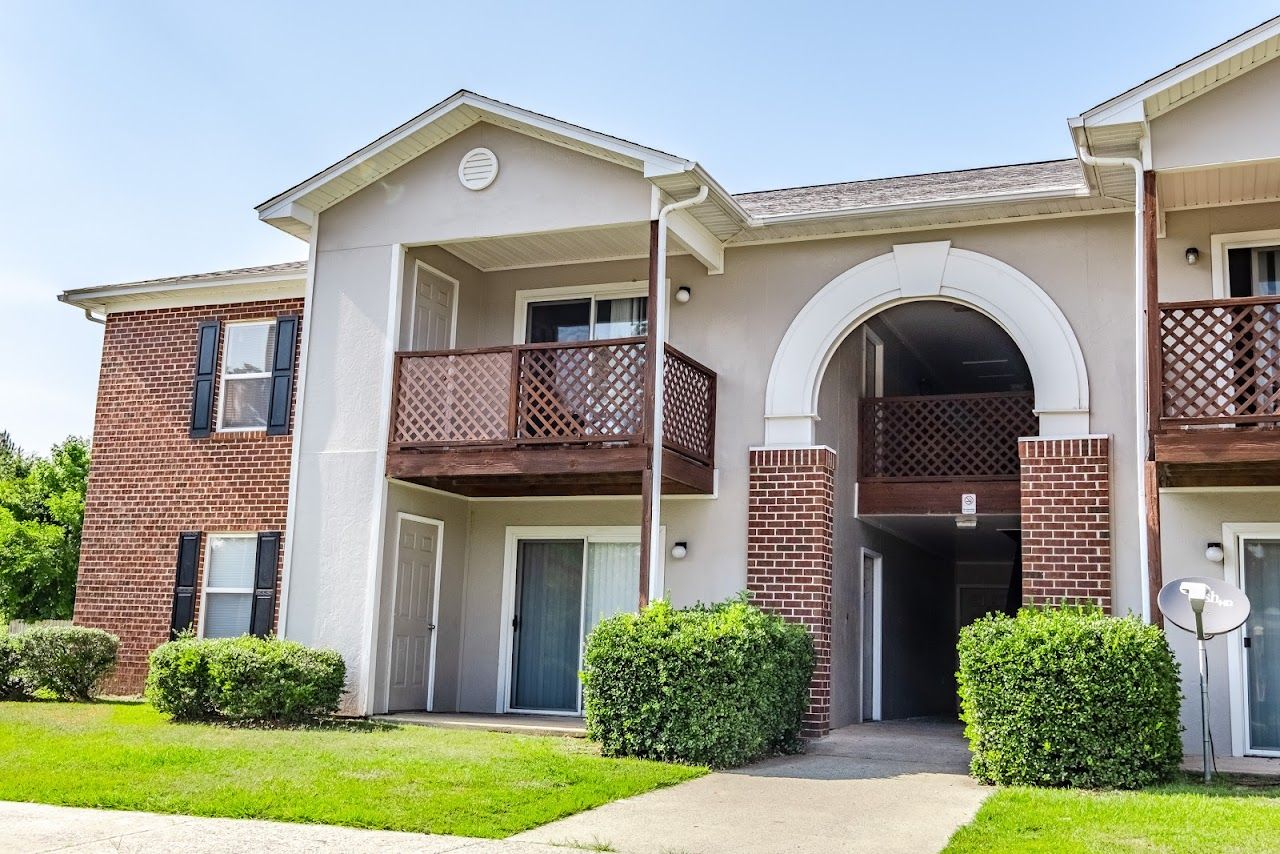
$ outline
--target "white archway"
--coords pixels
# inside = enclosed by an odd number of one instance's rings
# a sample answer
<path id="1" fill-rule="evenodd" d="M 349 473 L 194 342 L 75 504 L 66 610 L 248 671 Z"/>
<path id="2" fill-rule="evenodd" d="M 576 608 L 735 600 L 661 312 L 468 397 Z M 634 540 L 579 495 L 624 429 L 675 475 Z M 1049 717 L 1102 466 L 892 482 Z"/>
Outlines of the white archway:
<path id="1" fill-rule="evenodd" d="M 861 263 L 833 279 L 806 304 L 792 322 L 774 358 L 766 391 L 765 414 L 765 445 L 772 447 L 813 445 L 820 383 L 830 358 L 846 336 L 871 316 L 893 305 L 921 299 L 940 299 L 963 303 L 987 315 L 1009 334 L 1026 359 L 1034 383 L 1035 405 L 1042 436 L 1079 436 L 1089 433 L 1088 381 L 1082 351 L 1068 321 L 1049 296 L 1032 280 L 1004 262 L 976 252 L 952 248 L 949 241 L 894 245 L 893 251 Z"/>

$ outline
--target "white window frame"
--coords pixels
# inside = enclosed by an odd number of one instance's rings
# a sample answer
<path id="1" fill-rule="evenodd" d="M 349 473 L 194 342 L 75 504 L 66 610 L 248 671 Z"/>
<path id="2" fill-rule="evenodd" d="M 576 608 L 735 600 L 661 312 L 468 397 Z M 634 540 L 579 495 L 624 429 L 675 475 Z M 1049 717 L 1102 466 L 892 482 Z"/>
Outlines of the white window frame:
<path id="1" fill-rule="evenodd" d="M 513 713 L 532 713 L 576 717 L 582 716 L 582 699 L 579 691 L 577 711 L 513 709 L 511 705 L 511 686 L 514 651 L 512 625 L 515 613 L 515 589 L 518 545 L 521 540 L 581 540 L 584 545 L 584 574 L 587 560 L 587 546 L 592 543 L 641 543 L 641 526 L 508 526 L 506 530 L 501 613 L 498 625 L 500 633 L 496 712 L 500 714 Z M 659 566 L 650 572 L 649 587 L 651 599 L 655 590 L 663 591 L 665 559 L 657 562 Z M 659 532 L 659 549 L 665 557 L 666 528 L 662 526 Z M 580 606 L 580 635 L 585 611 L 585 603 Z M 579 671 L 582 664 L 580 647 Z M 585 598 L 585 583 L 581 594 Z"/>
<path id="2" fill-rule="evenodd" d="M 1211 235 L 1211 266 L 1213 299 L 1226 299 L 1230 296 L 1228 257 L 1228 251 L 1232 249 L 1280 246 L 1280 228 L 1246 232 L 1215 234 Z"/>
<path id="3" fill-rule="evenodd" d="M 872 560 L 873 590 L 871 619 L 873 624 L 872 661 L 872 714 L 871 721 L 882 721 L 883 671 L 883 556 L 879 552 L 861 547 L 858 560 L 860 621 L 867 619 L 865 604 L 865 565 L 868 558 Z M 859 649 L 865 636 L 865 629 L 860 622 Z M 860 683 L 859 687 L 861 700 L 862 679 L 860 673 Z M 864 704 L 860 702 L 859 714 Z M 866 659 L 860 655 L 860 662 Z"/>
<path id="4" fill-rule="evenodd" d="M 200 604 L 198 624 L 198 637 L 205 638 L 205 619 L 207 612 L 207 599 L 209 594 L 248 594 L 252 597 L 256 589 L 252 586 L 245 588 L 213 587 L 208 585 L 213 540 L 218 539 L 258 539 L 258 532 L 221 532 L 206 534 L 203 538 L 203 545 Z M 251 601 L 250 619 L 244 628 L 244 635 L 250 634 L 252 618 L 252 598 Z"/>
<path id="5" fill-rule="evenodd" d="M 862 356 L 865 362 L 867 350 L 874 349 L 876 356 L 876 361 L 874 383 L 876 388 L 869 390 L 865 388 L 866 372 L 866 367 L 863 363 L 861 374 L 863 387 L 862 391 L 863 397 L 879 398 L 884 396 L 884 343 L 880 336 L 867 326 L 863 326 L 863 333 L 864 342 Z"/>
<path id="6" fill-rule="evenodd" d="M 408 330 L 408 345 L 405 349 L 413 349 L 417 316 L 416 312 L 420 279 L 424 271 L 451 283 L 453 291 L 453 296 L 451 302 L 451 312 L 449 342 L 447 349 L 454 349 L 456 345 L 456 336 L 459 310 L 458 303 L 460 295 L 460 281 L 423 261 L 415 259 L 415 268 L 410 297 L 410 308 Z"/>
<path id="7" fill-rule="evenodd" d="M 215 432 L 230 433 L 263 432 L 268 428 L 267 420 L 262 426 L 242 427 L 223 427 L 223 413 L 226 396 L 227 375 L 226 371 L 227 361 L 227 353 L 231 336 L 231 328 L 258 325 L 271 326 L 278 322 L 276 318 L 259 318 L 259 319 L 226 322 L 222 331 L 222 343 L 220 348 L 218 370 L 219 376 L 217 421 Z M 274 353 L 267 353 L 267 370 L 263 372 L 236 374 L 232 376 L 233 380 L 250 379 L 270 379 L 273 375 L 271 368 L 274 361 Z M 268 408 L 271 403 L 268 395 Z"/>
<path id="8" fill-rule="evenodd" d="M 648 296 L 648 282 L 643 280 L 625 282 L 520 290 L 516 292 L 513 343 L 519 345 L 526 343 L 527 317 L 531 303 L 591 298 L 589 340 L 595 340 L 596 316 L 596 304 L 602 300 L 641 297 Z M 653 308 L 649 306 L 647 320 L 652 320 Z"/>
<path id="9" fill-rule="evenodd" d="M 1228 673 L 1231 732 L 1231 750 L 1233 756 L 1253 755 L 1271 757 L 1280 756 L 1280 751 L 1254 750 L 1248 744 L 1248 681 L 1247 658 L 1244 653 L 1242 627 L 1225 634 L 1228 657 Z M 1225 579 L 1249 595 L 1243 584 L 1242 549 L 1244 541 L 1249 539 L 1280 540 L 1280 523 L 1272 522 L 1224 523 L 1222 527 L 1223 561 Z"/>

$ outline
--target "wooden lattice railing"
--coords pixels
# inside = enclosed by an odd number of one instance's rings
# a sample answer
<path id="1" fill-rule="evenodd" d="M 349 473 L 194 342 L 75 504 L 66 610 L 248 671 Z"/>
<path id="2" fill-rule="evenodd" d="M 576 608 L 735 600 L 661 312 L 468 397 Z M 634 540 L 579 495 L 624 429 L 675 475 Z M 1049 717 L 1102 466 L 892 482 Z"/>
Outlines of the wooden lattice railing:
<path id="1" fill-rule="evenodd" d="M 1280 421 L 1280 298 L 1246 298 L 1166 303 L 1160 305 L 1160 336 L 1158 357 L 1161 388 L 1159 417 L 1162 428 L 1199 424 L 1255 424 Z"/>
<path id="2" fill-rule="evenodd" d="M 432 352 L 403 352 L 396 355 L 390 446 L 398 450 L 490 445 L 637 444 L 644 441 L 645 395 L 645 338 L 640 337 L 589 342 L 541 344 Z M 665 375 L 665 446 L 707 466 L 713 461 L 716 374 L 668 345 Z"/>
<path id="3" fill-rule="evenodd" d="M 859 481 L 1013 480 L 1019 476 L 1018 437 L 1038 434 L 1038 421 L 1033 409 L 1033 395 L 1028 392 L 867 398 L 860 401 L 859 419 L 860 445 Z"/>

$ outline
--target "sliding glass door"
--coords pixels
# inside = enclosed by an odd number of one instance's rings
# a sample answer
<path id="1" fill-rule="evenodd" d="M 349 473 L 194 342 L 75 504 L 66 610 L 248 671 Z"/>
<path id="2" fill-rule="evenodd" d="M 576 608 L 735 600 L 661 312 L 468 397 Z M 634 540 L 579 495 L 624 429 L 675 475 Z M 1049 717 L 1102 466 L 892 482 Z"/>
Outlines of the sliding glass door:
<path id="1" fill-rule="evenodd" d="M 585 637 L 602 620 L 637 606 L 640 571 L 638 542 L 585 536 L 580 538 L 518 539 L 516 553 L 510 706 L 512 710 L 576 714 L 581 712 L 580 668 Z"/>
<path id="2" fill-rule="evenodd" d="M 1273 755 L 1280 754 L 1280 540 L 1247 537 L 1242 539 L 1240 553 L 1242 586 L 1251 603 L 1251 611 L 1243 636 L 1247 678 L 1248 751 Z"/>

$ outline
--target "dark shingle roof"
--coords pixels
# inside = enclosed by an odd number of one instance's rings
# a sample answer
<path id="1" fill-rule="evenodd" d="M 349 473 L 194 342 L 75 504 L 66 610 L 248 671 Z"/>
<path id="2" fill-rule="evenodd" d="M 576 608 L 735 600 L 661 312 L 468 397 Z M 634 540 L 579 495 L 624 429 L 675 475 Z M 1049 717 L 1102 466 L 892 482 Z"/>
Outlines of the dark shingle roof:
<path id="1" fill-rule="evenodd" d="M 992 167 L 736 194 L 735 198 L 749 214 L 764 217 L 861 209 L 900 204 L 955 201 L 1010 193 L 1060 190 L 1069 192 L 1086 188 L 1086 183 L 1078 160 L 1071 159 Z"/>

